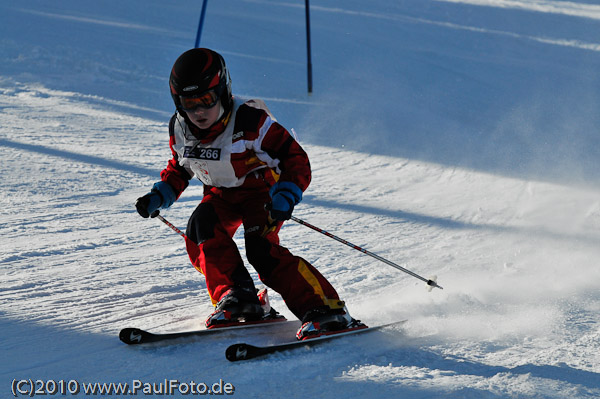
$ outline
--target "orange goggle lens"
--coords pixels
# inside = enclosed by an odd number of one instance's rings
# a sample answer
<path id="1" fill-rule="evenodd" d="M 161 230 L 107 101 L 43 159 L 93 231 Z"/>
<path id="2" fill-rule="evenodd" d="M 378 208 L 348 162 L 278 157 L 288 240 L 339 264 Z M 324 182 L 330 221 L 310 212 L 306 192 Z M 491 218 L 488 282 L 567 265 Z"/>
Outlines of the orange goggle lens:
<path id="1" fill-rule="evenodd" d="M 219 97 L 214 89 L 208 91 L 196 96 L 187 97 L 185 96 L 179 96 L 182 108 L 185 111 L 192 111 L 198 108 L 211 108 L 217 104 Z"/>

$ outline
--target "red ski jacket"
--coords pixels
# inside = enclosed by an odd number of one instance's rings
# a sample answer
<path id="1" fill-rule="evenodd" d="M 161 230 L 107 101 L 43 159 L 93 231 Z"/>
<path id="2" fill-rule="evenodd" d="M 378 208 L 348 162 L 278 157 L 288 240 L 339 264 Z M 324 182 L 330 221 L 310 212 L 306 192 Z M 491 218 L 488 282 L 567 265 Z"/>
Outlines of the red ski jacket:
<path id="1" fill-rule="evenodd" d="M 208 131 L 202 131 L 177 112 L 171 119 L 169 124 L 170 146 L 173 156 L 161 174 L 161 179 L 172 186 L 178 199 L 188 185 L 191 178 L 196 177 L 206 186 L 224 188 L 247 188 L 260 187 L 267 189 L 278 180 L 294 182 L 303 192 L 308 186 L 311 179 L 311 169 L 307 154 L 291 134 L 275 120 L 262 100 L 242 100 L 234 97 L 232 111 Z"/>

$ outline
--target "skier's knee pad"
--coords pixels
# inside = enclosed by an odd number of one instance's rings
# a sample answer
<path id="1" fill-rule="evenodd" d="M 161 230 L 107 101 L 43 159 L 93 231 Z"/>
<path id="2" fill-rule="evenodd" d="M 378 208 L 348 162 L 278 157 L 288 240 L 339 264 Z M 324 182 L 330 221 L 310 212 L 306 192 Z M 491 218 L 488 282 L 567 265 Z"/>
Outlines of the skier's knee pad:
<path id="1" fill-rule="evenodd" d="M 211 238 L 215 237 L 215 227 L 219 220 L 214 208 L 212 204 L 208 203 L 200 203 L 189 219 L 186 232 L 187 237 L 197 244 L 199 244 Z"/>
<path id="2" fill-rule="evenodd" d="M 246 256 L 249 262 L 256 270 L 259 274 L 261 278 L 268 278 L 271 273 L 278 263 L 278 260 L 271 255 L 272 244 L 265 238 L 257 234 L 250 234 L 245 236 L 246 250 Z"/>

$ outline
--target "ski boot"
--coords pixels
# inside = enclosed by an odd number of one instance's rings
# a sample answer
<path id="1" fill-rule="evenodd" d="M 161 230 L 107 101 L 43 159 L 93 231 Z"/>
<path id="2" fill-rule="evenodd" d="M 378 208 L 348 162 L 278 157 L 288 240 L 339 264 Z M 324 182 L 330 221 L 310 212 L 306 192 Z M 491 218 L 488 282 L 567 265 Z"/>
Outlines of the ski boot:
<path id="1" fill-rule="evenodd" d="M 306 313 L 302 320 L 302 325 L 296 334 L 297 340 L 305 340 L 325 335 L 340 333 L 357 329 L 367 328 L 367 326 L 359 320 L 352 318 L 345 307 L 342 309 L 331 309 L 328 307 L 324 307 L 314 309 Z"/>
<path id="2" fill-rule="evenodd" d="M 244 290 L 233 288 L 225 293 L 217 304 L 214 312 L 210 315 L 206 321 L 206 325 L 207 329 L 232 326 L 249 323 L 265 322 L 271 320 L 278 321 L 286 319 L 270 307 L 266 287 L 254 295 L 250 295 Z"/>

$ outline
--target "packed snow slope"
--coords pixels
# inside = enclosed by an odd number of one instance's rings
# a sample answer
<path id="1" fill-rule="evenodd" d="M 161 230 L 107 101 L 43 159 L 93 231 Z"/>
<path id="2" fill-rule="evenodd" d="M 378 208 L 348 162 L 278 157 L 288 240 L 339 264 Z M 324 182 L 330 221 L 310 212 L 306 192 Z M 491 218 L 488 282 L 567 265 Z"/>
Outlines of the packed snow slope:
<path id="1" fill-rule="evenodd" d="M 282 243 L 317 266 L 333 282 L 355 317 L 374 325 L 407 318 L 403 326 L 318 347 L 240 363 L 228 363 L 223 354 L 228 344 L 241 341 L 258 344 L 288 340 L 291 331 L 240 334 L 147 347 L 127 347 L 116 338 L 121 328 L 134 326 L 161 332 L 199 328 L 211 309 L 203 277 L 189 265 L 182 239 L 158 221 L 139 218 L 132 204 L 148 191 L 169 158 L 167 123 L 173 109 L 166 82 L 174 59 L 194 44 L 201 1 L 115 0 L 0 1 L 0 272 L 0 397 L 10 397 L 18 380 L 90 383 L 160 383 L 167 379 L 211 385 L 222 381 L 235 387 L 233 398 L 600 398 L 600 80 L 600 6 L 597 1 L 423 0 L 312 0 L 311 11 L 314 94 L 307 96 L 304 1 L 209 1 L 201 44 L 221 52 L 228 62 L 236 95 L 263 98 L 282 124 L 295 130 L 312 160 L 314 179 L 294 215 L 427 277 L 437 274 L 442 290 L 427 291 L 423 282 L 290 221 L 281 232 Z M 181 228 L 202 197 L 202 185 L 194 183 L 164 216 Z M 272 304 L 289 318 L 293 317 L 277 294 L 271 291 Z M 242 230 L 235 237 L 243 249 Z"/>

